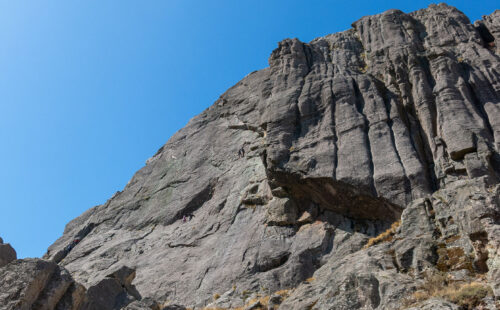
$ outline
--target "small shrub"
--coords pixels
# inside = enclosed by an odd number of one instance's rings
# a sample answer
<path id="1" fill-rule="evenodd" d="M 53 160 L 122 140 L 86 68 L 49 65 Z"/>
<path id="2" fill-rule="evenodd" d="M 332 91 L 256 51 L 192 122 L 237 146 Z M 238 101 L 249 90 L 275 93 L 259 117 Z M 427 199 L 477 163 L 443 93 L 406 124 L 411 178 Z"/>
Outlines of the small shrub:
<path id="1" fill-rule="evenodd" d="M 424 283 L 422 284 L 421 289 L 422 292 L 426 292 L 429 296 L 436 296 L 442 289 L 448 285 L 448 279 L 446 273 L 442 272 L 434 272 L 432 273 L 427 275 Z"/>
<path id="2" fill-rule="evenodd" d="M 444 204 L 448 204 L 447 200 L 442 196 L 437 194 L 433 195 Z"/>
<path id="3" fill-rule="evenodd" d="M 285 289 L 283 290 L 277 291 L 273 294 L 279 295 L 284 298 L 288 297 L 290 293 L 290 290 L 289 289 Z"/>
<path id="4" fill-rule="evenodd" d="M 216 293 L 213 295 L 213 299 L 214 301 L 220 298 L 220 294 Z"/>
<path id="5" fill-rule="evenodd" d="M 402 303 L 404 307 L 409 307 L 414 304 L 422 301 L 426 300 L 435 296 L 439 296 L 439 291 L 445 287 L 446 287 L 448 282 L 446 274 L 443 272 L 429 272 L 425 274 L 424 281 L 418 289 L 411 295 L 403 299 Z"/>
<path id="6" fill-rule="evenodd" d="M 463 283 L 450 283 L 447 278 L 446 274 L 443 272 L 437 272 L 427 275 L 425 281 L 419 289 L 403 301 L 403 306 L 409 306 L 422 301 L 435 297 L 443 298 L 458 305 L 463 309 L 476 309 L 485 297 L 493 295 L 492 289 L 488 286 L 479 282 Z"/>
<path id="7" fill-rule="evenodd" d="M 251 294 L 251 291 L 247 290 L 245 290 L 241 292 L 241 298 L 242 300 L 246 300 Z"/>
<path id="8" fill-rule="evenodd" d="M 269 295 L 265 296 L 261 296 L 257 293 L 257 297 L 250 300 L 246 302 L 244 306 L 240 307 L 233 308 L 232 310 L 243 310 L 254 303 L 258 301 L 259 301 L 260 305 L 261 306 L 257 309 L 268 309 L 270 297 L 272 297 Z M 282 290 L 274 292 L 275 293 L 270 295 L 272 295 L 277 294 L 275 295 L 280 295 L 282 298 L 282 300 L 286 299 L 289 295 L 290 294 L 290 290 L 284 289 L 286 290 Z M 249 295 L 252 293 L 248 291 L 244 291 Z"/>
<path id="9" fill-rule="evenodd" d="M 459 287 L 454 290 L 451 290 L 445 293 L 443 297 L 456 304 L 467 309 L 474 309 L 482 303 L 482 299 L 493 294 L 492 290 L 490 287 L 477 282 L 472 282 Z"/>
<path id="10" fill-rule="evenodd" d="M 370 247 L 376 244 L 387 241 L 391 241 L 398 227 L 400 226 L 401 222 L 402 221 L 398 220 L 391 225 L 391 227 L 384 232 L 373 238 L 370 238 L 367 243 L 364 247 L 365 249 Z"/>
<path id="11" fill-rule="evenodd" d="M 418 302 L 421 301 L 429 299 L 431 297 L 427 291 L 422 290 L 418 290 L 412 294 L 412 299 Z"/>

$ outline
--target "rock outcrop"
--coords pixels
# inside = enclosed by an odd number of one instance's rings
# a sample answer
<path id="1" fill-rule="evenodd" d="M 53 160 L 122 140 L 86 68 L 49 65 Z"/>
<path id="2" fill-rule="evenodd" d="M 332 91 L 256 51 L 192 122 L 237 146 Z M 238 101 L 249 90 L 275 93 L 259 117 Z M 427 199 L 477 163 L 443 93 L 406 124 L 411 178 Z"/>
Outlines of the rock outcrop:
<path id="1" fill-rule="evenodd" d="M 16 260 L 15 258 L 8 263 L 0 267 L 0 310 L 14 310 L 97 310 L 110 310 L 121 309 L 129 305 L 142 305 L 142 308 L 129 308 L 133 309 L 150 309 L 153 304 L 146 299 L 142 301 L 142 296 L 131 283 L 135 276 L 135 270 L 124 265 L 113 271 L 106 277 L 87 289 L 73 279 L 69 272 L 64 268 L 53 262 L 40 259 L 22 259 Z"/>
<path id="2" fill-rule="evenodd" d="M 0 267 L 4 266 L 17 258 L 17 254 L 10 244 L 4 244 L 2 238 L 0 238 Z"/>
<path id="3" fill-rule="evenodd" d="M 407 206 L 402 215 L 400 224 L 393 236 L 389 236 L 385 241 L 336 260 L 330 260 L 315 272 L 315 281 L 300 284 L 282 305 L 283 309 L 305 309 L 314 303 L 315 309 L 359 309 L 365 307 L 372 309 L 398 309 L 405 305 L 416 304 L 424 309 L 427 301 L 422 302 L 422 296 L 429 298 L 433 295 L 446 297 L 446 288 L 459 290 L 461 286 L 484 279 L 477 284 L 491 291 L 492 295 L 499 296 L 499 266 L 500 240 L 498 220 L 500 216 L 500 186 L 488 187 L 484 179 L 455 181 L 449 188 L 439 190 L 429 197 L 418 199 Z M 442 277 L 439 283 L 434 283 L 442 287 L 429 287 L 438 277 Z M 448 309 L 459 308 L 455 305 Z M 438 309 L 447 309 L 444 305 Z M 421 294 L 411 295 L 417 291 Z"/>
<path id="4" fill-rule="evenodd" d="M 125 187 L 104 204 L 91 209 L 69 223 L 62 236 L 47 251 L 44 264 L 55 270 L 66 270 L 82 287 L 88 303 L 70 308 L 176 309 L 205 307 L 263 309 L 397 309 L 404 307 L 415 309 L 493 307 L 500 297 L 500 52 L 500 10 L 472 24 L 462 12 L 441 3 L 406 15 L 397 9 L 359 19 L 349 30 L 304 43 L 296 39 L 283 40 L 269 58 L 270 67 L 249 74 L 176 134 L 139 170 Z M 16 268 L 19 262 L 4 266 L 0 273 Z M 132 287 L 133 274 L 121 266 L 133 266 L 136 272 Z M 93 296 L 105 292 L 105 300 Z"/>

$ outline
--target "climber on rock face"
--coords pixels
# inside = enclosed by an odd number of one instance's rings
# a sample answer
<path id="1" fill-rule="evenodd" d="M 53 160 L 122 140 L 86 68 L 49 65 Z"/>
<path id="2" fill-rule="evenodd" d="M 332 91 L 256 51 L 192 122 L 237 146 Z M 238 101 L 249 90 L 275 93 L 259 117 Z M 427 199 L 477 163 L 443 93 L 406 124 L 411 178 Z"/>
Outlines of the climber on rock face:
<path id="1" fill-rule="evenodd" d="M 239 149 L 238 154 L 239 158 L 241 158 L 245 157 L 245 153 L 244 146 L 242 146 L 240 150 Z"/>
<path id="2" fill-rule="evenodd" d="M 75 238 L 71 243 L 64 248 L 65 252 L 68 253 L 80 242 L 80 239 L 79 238 Z"/>

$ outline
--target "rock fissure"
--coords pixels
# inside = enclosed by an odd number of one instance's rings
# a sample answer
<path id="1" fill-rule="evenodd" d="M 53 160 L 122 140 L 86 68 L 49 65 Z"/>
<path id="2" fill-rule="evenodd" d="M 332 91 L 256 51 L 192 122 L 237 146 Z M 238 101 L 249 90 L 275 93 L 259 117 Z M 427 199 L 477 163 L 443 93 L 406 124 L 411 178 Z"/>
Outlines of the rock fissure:
<path id="1" fill-rule="evenodd" d="M 16 260 L 9 245 L 0 244 L 0 304 L 30 307 L 35 303 L 59 310 L 124 309 L 202 309 L 207 305 L 220 309 L 270 306 L 274 309 L 423 309 L 496 308 L 500 297 L 499 188 L 500 164 L 500 62 L 498 45 L 500 34 L 500 11 L 495 11 L 473 25 L 463 13 L 444 3 L 406 14 L 396 9 L 359 19 L 349 30 L 302 43 L 297 39 L 284 39 L 269 56 L 269 67 L 250 74 L 228 90 L 210 107 L 170 138 L 122 190 L 102 205 L 91 209 L 67 225 L 62 237 L 49 248 L 43 260 Z M 452 296 L 472 287 L 481 293 L 465 302 Z M 68 252 L 64 250 L 76 238 L 82 240 Z M 237 153 L 243 145 L 246 154 Z"/>

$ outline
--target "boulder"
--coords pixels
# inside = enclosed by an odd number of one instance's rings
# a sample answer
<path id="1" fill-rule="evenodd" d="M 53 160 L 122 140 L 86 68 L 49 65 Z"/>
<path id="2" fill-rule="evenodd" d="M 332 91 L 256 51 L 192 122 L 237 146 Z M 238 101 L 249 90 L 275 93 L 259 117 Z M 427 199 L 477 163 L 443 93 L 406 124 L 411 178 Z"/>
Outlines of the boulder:
<path id="1" fill-rule="evenodd" d="M 3 239 L 0 238 L 0 267 L 1 267 L 6 265 L 17 258 L 17 256 L 16 252 L 9 243 L 5 244 L 3 243 Z"/>

